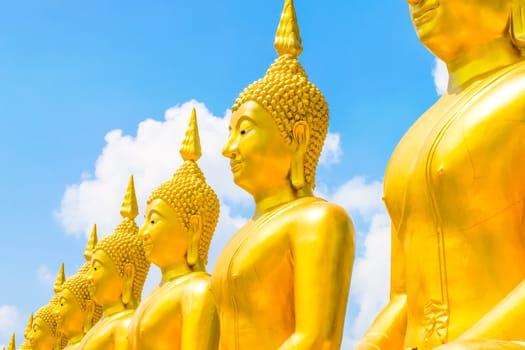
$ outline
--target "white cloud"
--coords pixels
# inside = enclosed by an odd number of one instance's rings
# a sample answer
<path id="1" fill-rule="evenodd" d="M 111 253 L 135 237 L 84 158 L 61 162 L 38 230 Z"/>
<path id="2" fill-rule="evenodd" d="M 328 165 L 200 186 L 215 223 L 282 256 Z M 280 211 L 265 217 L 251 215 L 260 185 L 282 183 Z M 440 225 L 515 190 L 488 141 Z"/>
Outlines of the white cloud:
<path id="1" fill-rule="evenodd" d="M 328 165 L 338 163 L 342 154 L 342 151 L 340 143 L 340 135 L 337 133 L 332 133 L 328 132 L 319 160 L 319 164 L 323 164 Z"/>
<path id="2" fill-rule="evenodd" d="M 0 305 L 0 343 L 8 343 L 10 338 L 13 333 L 22 334 L 18 332 L 20 332 L 21 328 L 20 321 L 20 317 L 18 309 L 14 306 L 10 305 Z"/>
<path id="3" fill-rule="evenodd" d="M 53 286 L 57 275 L 51 272 L 49 268 L 45 265 L 40 265 L 37 270 L 37 274 L 38 278 L 39 281 L 46 286 Z"/>
<path id="4" fill-rule="evenodd" d="M 435 65 L 432 71 L 433 76 L 437 94 L 441 95 L 447 91 L 449 76 L 446 64 L 441 60 L 439 58 L 435 58 Z"/>
<path id="5" fill-rule="evenodd" d="M 385 209 L 382 200 L 381 201 L 383 191 L 382 182 L 378 181 L 367 183 L 366 178 L 361 176 L 356 176 L 345 183 L 336 190 L 334 194 L 330 196 L 332 201 L 340 205 L 350 212 L 358 215 L 369 221 L 371 220 L 372 216 Z"/>
<path id="6" fill-rule="evenodd" d="M 211 114 L 203 104 L 193 100 L 166 110 L 164 121 L 146 120 L 139 124 L 136 136 L 124 135 L 121 130 L 114 130 L 105 135 L 106 145 L 96 162 L 94 175 L 82 175 L 80 183 L 67 186 L 62 199 L 61 208 L 56 212 L 56 216 L 68 233 L 77 235 L 83 232 L 87 237 L 91 230 L 92 225 L 96 223 L 100 237 L 109 234 L 121 219 L 119 212 L 130 174 L 134 175 L 135 185 L 141 214 L 136 222 L 140 223 L 147 198 L 152 190 L 171 177 L 182 162 L 179 152 L 180 146 L 188 123 L 192 107 L 196 109 L 203 154 L 199 164 L 207 178 L 208 183 L 214 188 L 220 198 L 239 203 L 247 203 L 251 200 L 248 195 L 233 184 L 227 159 L 221 155 L 221 149 L 226 139 L 230 112 L 226 112 L 224 117 L 217 117 Z"/>

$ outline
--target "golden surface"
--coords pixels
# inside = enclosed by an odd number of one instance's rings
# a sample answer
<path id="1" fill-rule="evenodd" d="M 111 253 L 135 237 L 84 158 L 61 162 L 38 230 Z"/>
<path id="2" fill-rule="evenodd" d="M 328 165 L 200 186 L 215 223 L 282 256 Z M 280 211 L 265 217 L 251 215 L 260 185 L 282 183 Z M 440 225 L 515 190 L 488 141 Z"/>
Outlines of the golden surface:
<path id="1" fill-rule="evenodd" d="M 525 326 L 525 244 L 525 62 L 520 54 L 525 36 L 524 1 L 464 0 L 409 0 L 410 13 L 421 42 L 447 64 L 450 77 L 448 92 L 417 121 L 404 136 L 393 153 L 385 174 L 385 202 L 392 221 L 391 300 L 372 325 L 356 349 L 444 349 L 525 349 Z"/>
<path id="2" fill-rule="evenodd" d="M 280 56 L 272 65 L 264 77 L 244 90 L 235 103 L 230 124 L 230 134 L 222 152 L 230 161 L 234 182 L 253 196 L 256 208 L 254 215 L 230 240 L 218 258 L 212 276 L 212 288 L 218 304 L 221 332 L 219 348 L 223 350 L 244 349 L 339 349 L 354 255 L 354 230 L 351 220 L 343 209 L 312 195 L 317 162 L 327 130 L 328 110 L 324 97 L 308 79 L 297 58 L 302 49 L 292 1 L 286 0 L 276 40 L 276 47 Z"/>
<path id="3" fill-rule="evenodd" d="M 172 178 L 155 189 L 148 201 L 144 224 L 140 230 L 139 237 L 144 243 L 146 258 L 161 269 L 162 279 L 161 284 L 141 302 L 131 322 L 129 330 L 130 349 L 183 350 L 209 350 L 218 349 L 219 327 L 216 305 L 209 285 L 210 278 L 204 269 L 207 259 L 209 244 L 218 219 L 219 201 L 214 191 L 206 182 L 204 176 L 196 163 L 201 154 L 199 137 L 195 110 L 193 110 L 181 151 L 184 162 Z"/>
<path id="4" fill-rule="evenodd" d="M 53 298 L 49 303 L 39 309 L 34 315 L 33 320 L 32 331 L 29 332 L 28 339 L 33 350 L 53 350 L 58 340 L 57 329 L 56 330 L 57 325 L 54 316 L 54 310 L 56 306 L 57 299 Z"/>
<path id="5" fill-rule="evenodd" d="M 68 340 L 64 350 L 71 350 L 80 349 L 80 342 L 87 331 L 100 319 L 102 311 L 101 307 L 96 305 L 90 296 L 87 276 L 93 251 L 96 247 L 97 239 L 96 225 L 94 225 L 91 235 L 84 252 L 84 255 L 87 261 L 79 270 L 76 274 L 70 277 L 63 282 L 60 282 L 61 278 L 65 278 L 64 269 L 62 264 L 57 283 L 57 296 L 58 302 L 56 306 L 55 313 L 57 324 L 57 330 Z"/>
<path id="6" fill-rule="evenodd" d="M 144 247 L 138 237 L 138 228 L 133 220 L 138 214 L 138 206 L 136 200 L 133 178 L 131 176 L 120 212 L 124 220 L 117 226 L 112 234 L 105 237 L 97 243 L 93 251 L 88 249 L 86 256 L 91 256 L 91 263 L 87 274 L 89 293 L 92 300 L 98 305 L 102 307 L 103 317 L 85 335 L 80 344 L 80 349 L 91 350 L 124 350 L 128 348 L 128 329 L 131 318 L 139 302 L 149 265 L 145 258 Z M 89 242 L 96 242 L 95 238 Z"/>

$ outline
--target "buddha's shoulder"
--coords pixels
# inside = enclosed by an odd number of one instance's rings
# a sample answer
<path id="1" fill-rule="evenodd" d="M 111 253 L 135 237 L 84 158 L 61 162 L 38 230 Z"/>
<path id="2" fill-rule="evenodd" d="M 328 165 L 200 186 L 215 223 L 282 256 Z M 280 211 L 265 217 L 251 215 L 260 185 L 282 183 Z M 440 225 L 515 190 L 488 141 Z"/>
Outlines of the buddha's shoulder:
<path id="1" fill-rule="evenodd" d="M 474 103 L 474 105 L 479 105 L 486 113 L 480 113 L 490 116 L 489 120 L 507 119 L 510 117 L 517 121 L 525 121 L 525 61 L 522 61 L 498 72 L 496 80 L 488 79 L 487 85 L 484 89 L 485 93 L 480 95 L 480 104 Z"/>
<path id="2" fill-rule="evenodd" d="M 299 227 L 299 232 L 304 232 L 303 228 L 309 228 L 308 232 L 317 232 L 322 233 L 324 228 L 327 230 L 334 231 L 344 234 L 349 233 L 353 234 L 354 230 L 353 223 L 345 209 L 338 205 L 317 197 L 313 197 L 294 207 L 294 214 L 291 218 L 294 224 L 294 226 Z"/>
<path id="3" fill-rule="evenodd" d="M 196 304 L 206 305 L 211 304 L 215 305 L 211 288 L 211 276 L 204 272 L 196 272 L 192 278 L 185 283 L 182 298 L 182 305 L 190 308 Z"/>
<path id="4" fill-rule="evenodd" d="M 300 202 L 295 206 L 294 205 L 293 211 L 298 213 L 302 218 L 308 221 L 312 220 L 335 219 L 346 220 L 350 220 L 350 217 L 344 209 L 338 205 L 317 197 L 310 197 L 297 200 Z"/>

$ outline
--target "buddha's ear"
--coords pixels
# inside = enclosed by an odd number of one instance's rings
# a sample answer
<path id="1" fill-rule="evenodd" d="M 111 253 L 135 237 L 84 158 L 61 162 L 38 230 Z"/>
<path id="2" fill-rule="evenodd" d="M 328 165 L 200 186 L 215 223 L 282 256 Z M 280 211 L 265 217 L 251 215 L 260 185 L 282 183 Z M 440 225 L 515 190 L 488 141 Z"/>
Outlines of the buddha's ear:
<path id="1" fill-rule="evenodd" d="M 91 329 L 93 321 L 93 318 L 95 310 L 95 304 L 93 300 L 86 300 L 85 312 L 85 316 L 83 328 L 84 333 L 86 333 Z"/>
<path id="2" fill-rule="evenodd" d="M 189 241 L 187 253 L 187 262 L 189 266 L 195 266 L 199 259 L 199 250 L 200 240 L 202 228 L 202 221 L 200 215 L 191 215 L 189 222 Z"/>
<path id="3" fill-rule="evenodd" d="M 521 0 L 513 0 L 511 7 L 512 7 L 511 11 L 509 27 L 509 31 L 510 37 L 514 46 L 520 50 L 523 56 L 525 49 L 525 1 Z"/>
<path id="4" fill-rule="evenodd" d="M 123 286 L 122 297 L 122 301 L 124 305 L 126 305 L 131 301 L 133 285 L 135 271 L 135 267 L 132 263 L 127 263 L 124 267 Z"/>
<path id="5" fill-rule="evenodd" d="M 296 148 L 292 156 L 291 173 L 291 179 L 292 185 L 294 189 L 299 190 L 303 188 L 305 184 L 304 167 L 304 160 L 308 143 L 309 143 L 310 131 L 308 124 L 304 121 L 299 121 L 294 124 L 293 131 L 293 142 Z"/>

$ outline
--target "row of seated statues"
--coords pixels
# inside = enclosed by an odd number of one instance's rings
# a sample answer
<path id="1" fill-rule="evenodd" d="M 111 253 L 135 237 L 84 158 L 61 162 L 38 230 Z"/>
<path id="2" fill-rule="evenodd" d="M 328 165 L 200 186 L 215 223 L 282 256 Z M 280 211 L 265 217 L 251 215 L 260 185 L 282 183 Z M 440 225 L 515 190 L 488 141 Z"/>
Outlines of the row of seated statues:
<path id="1" fill-rule="evenodd" d="M 342 208 L 313 195 L 317 164 L 328 129 L 328 106 L 319 89 L 310 82 L 298 59 L 302 45 L 292 0 L 286 0 L 274 43 L 279 55 L 263 77 L 245 88 L 232 107 L 229 136 L 221 153 L 229 159 L 234 182 L 253 197 L 256 208 L 252 218 L 234 234 L 221 253 L 211 274 L 206 271 L 208 249 L 219 217 L 219 200 L 197 164 L 201 154 L 196 114 L 193 110 L 180 153 L 184 162 L 171 178 L 154 190 L 147 201 L 144 224 L 140 229 L 134 221 L 139 212 L 131 177 L 120 212 L 122 220 L 112 233 L 98 241 L 95 227 L 84 254 L 86 261 L 76 274 L 66 279 L 61 268 L 53 298 L 30 318 L 21 350 L 75 349 L 96 350 L 153 349 L 289 350 L 294 349 L 334 350 L 340 348 L 354 256 L 355 236 L 352 220 Z M 411 17 L 422 44 L 446 63 L 450 76 L 448 91 L 406 133 L 392 155 L 384 179 L 384 200 L 392 222 L 390 300 L 355 349 L 405 350 L 410 349 L 525 349 L 525 59 L 525 0 L 408 0 Z M 163 277 L 157 288 L 141 300 L 142 290 L 151 263 L 160 268 Z M 15 349 L 13 338 L 8 350 Z"/>

